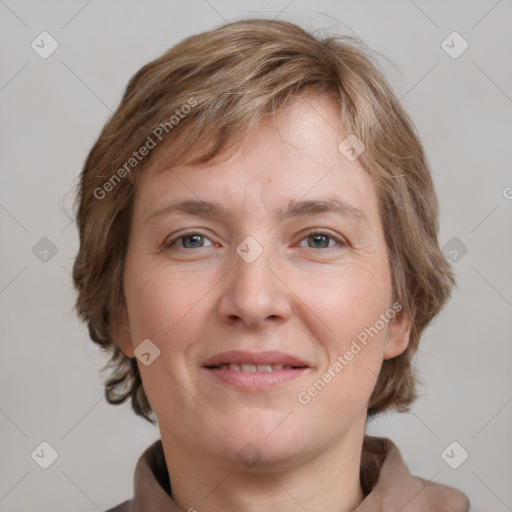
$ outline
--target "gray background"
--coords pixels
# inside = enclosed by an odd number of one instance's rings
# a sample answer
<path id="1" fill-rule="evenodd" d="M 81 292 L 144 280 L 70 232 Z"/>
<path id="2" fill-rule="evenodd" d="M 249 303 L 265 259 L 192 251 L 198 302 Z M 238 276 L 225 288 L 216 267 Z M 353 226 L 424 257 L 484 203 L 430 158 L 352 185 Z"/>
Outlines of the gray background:
<path id="1" fill-rule="evenodd" d="M 394 439 L 412 473 L 462 489 L 472 499 L 473 510 L 512 511 L 512 385 L 511 381 L 512 333 L 512 183 L 511 162 L 512 94 L 511 43 L 512 1 L 473 1 L 254 1 L 190 0 L 186 4 L 170 1 L 28 1 L 0 0 L 1 73 L 0 77 L 1 153 L 0 224 L 1 233 L 0 302 L 2 356 L 0 362 L 0 430 L 1 434 L 0 511 L 102 511 L 132 496 L 133 467 L 142 451 L 160 435 L 157 429 L 133 414 L 128 404 L 116 407 L 105 403 L 99 369 L 105 360 L 73 313 L 75 295 L 69 273 L 78 247 L 76 229 L 72 221 L 73 187 L 84 160 L 99 131 L 118 104 L 128 79 L 143 65 L 186 36 L 244 17 L 279 17 L 311 28 L 358 35 L 371 47 L 392 60 L 396 67 L 383 57 L 382 66 L 416 124 L 430 160 L 441 205 L 441 242 L 454 257 L 458 286 L 450 303 L 424 334 L 416 365 L 426 384 L 411 414 L 389 414 L 369 424 L 368 433 Z M 44 440 L 57 450 L 59 457 L 46 471 L 36 464 L 30 454 Z M 48 59 L 42 59 L 30 46 L 43 30 L 49 32 L 60 46 Z M 455 440 L 470 454 L 458 470 L 449 467 L 440 454 Z M 470 44 L 457 59 L 446 54 L 441 43 L 455 30 Z M 454 51 L 461 48 L 461 41 L 447 39 Z M 58 251 L 53 256 L 46 240 L 46 236 Z"/>

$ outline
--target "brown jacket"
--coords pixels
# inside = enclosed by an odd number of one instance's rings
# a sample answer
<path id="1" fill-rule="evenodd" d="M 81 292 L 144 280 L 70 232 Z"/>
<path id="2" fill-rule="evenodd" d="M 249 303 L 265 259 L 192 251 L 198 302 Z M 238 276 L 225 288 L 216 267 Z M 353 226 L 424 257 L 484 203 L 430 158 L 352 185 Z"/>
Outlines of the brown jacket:
<path id="1" fill-rule="evenodd" d="M 361 463 L 361 484 L 365 497 L 363 502 L 352 512 L 468 512 L 470 503 L 466 495 L 458 490 L 411 475 L 395 444 L 387 438 L 381 438 L 366 435 L 364 439 Z M 147 449 L 138 460 L 134 477 L 134 497 L 107 511 L 108 512 L 183 512 L 172 499 L 168 474 L 161 441 L 158 440 Z"/>

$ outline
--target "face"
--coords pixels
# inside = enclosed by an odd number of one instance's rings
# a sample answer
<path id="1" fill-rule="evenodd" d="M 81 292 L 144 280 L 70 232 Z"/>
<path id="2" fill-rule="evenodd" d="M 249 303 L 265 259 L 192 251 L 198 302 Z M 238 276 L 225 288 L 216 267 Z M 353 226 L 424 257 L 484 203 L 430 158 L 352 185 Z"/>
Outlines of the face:
<path id="1" fill-rule="evenodd" d="M 383 360 L 400 354 L 407 347 L 409 332 L 408 320 L 398 317 L 392 303 L 392 285 L 382 223 L 373 182 L 358 160 L 349 161 L 337 147 L 346 138 L 337 109 L 325 95 L 319 95 L 307 101 L 297 100 L 293 107 L 259 123 L 235 153 L 200 167 L 183 166 L 160 172 L 150 169 L 136 192 L 123 284 L 127 303 L 127 324 L 116 327 L 115 339 L 126 355 L 134 358 L 134 349 L 146 339 L 149 348 L 148 365 L 138 362 L 146 394 L 158 418 L 161 434 L 186 448 L 234 465 L 246 443 L 252 443 L 271 465 L 320 453 L 364 428 L 368 403 Z M 214 203 L 220 208 L 214 213 L 203 208 L 173 209 L 173 203 L 198 200 Z M 328 201 L 337 209 L 301 206 L 303 201 Z M 165 165 L 165 153 L 160 154 L 159 165 Z"/>

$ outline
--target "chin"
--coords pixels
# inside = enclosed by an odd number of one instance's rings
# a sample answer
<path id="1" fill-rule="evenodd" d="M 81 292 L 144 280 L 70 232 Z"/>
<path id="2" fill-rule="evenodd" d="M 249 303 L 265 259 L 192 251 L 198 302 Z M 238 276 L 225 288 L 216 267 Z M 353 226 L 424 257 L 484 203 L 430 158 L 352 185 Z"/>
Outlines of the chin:
<path id="1" fill-rule="evenodd" d="M 240 442 L 240 449 L 237 445 L 235 450 L 230 450 L 231 456 L 231 463 L 236 470 L 250 471 L 255 473 L 262 472 L 269 472 L 284 471 L 295 467 L 303 461 L 306 462 L 311 459 L 311 453 L 315 451 L 314 441 L 311 437 L 307 439 L 295 437 L 294 433 L 283 431 L 282 435 L 271 436 L 252 442 Z"/>
<path id="2" fill-rule="evenodd" d="M 297 409 L 292 406 L 287 406 L 282 404 L 272 408 L 267 405 L 263 406 L 242 407 L 238 406 L 236 411 L 232 411 L 223 421 L 219 416 L 219 421 L 224 424 L 226 428 L 234 437 L 248 441 L 268 442 L 276 438 L 281 438 L 289 436 L 296 437 L 296 432 L 304 423 L 304 419 Z"/>
<path id="3" fill-rule="evenodd" d="M 291 414 L 287 417 L 291 409 L 286 413 L 271 411 L 247 411 L 239 421 L 233 421 L 226 425 L 226 429 L 231 433 L 233 437 L 223 436 L 222 442 L 213 447 L 223 458 L 227 454 L 238 469 L 240 469 L 240 462 L 247 468 L 255 471 L 280 467 L 284 468 L 294 463 L 300 454 L 306 457 L 305 453 L 313 448 L 315 438 L 319 438 L 319 433 L 315 434 L 313 428 L 309 428 Z"/>

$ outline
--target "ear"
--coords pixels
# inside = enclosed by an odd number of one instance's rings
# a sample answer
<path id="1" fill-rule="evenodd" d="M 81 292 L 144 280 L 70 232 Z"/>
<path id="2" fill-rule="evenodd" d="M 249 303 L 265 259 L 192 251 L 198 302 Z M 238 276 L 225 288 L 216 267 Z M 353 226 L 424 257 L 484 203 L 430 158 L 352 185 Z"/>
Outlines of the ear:
<path id="1" fill-rule="evenodd" d="M 128 357 L 133 358 L 135 357 L 132 341 L 131 333 L 126 307 L 122 306 L 116 313 L 112 315 L 111 321 L 110 330 L 114 344 Z"/>
<path id="2" fill-rule="evenodd" d="M 406 349 L 409 343 L 411 326 L 411 321 L 406 315 L 400 314 L 393 318 L 389 325 L 388 332 L 388 336 L 385 345 L 383 359 L 391 359 L 403 353 Z"/>

